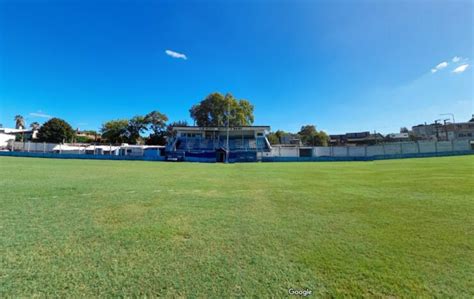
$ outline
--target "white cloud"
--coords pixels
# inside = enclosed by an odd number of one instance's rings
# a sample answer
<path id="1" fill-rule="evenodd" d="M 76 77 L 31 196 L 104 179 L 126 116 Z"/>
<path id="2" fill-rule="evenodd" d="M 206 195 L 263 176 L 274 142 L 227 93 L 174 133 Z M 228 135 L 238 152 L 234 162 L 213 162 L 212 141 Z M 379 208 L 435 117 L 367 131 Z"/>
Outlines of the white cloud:
<path id="1" fill-rule="evenodd" d="M 41 112 L 33 112 L 28 114 L 33 117 L 47 118 L 51 118 L 53 116 L 46 114 L 45 114 Z"/>
<path id="2" fill-rule="evenodd" d="M 452 62 L 456 63 L 460 61 L 461 59 L 462 58 L 458 56 L 454 56 L 452 59 Z"/>
<path id="3" fill-rule="evenodd" d="M 469 64 L 464 64 L 451 71 L 454 73 L 461 73 L 465 71 L 469 66 Z"/>
<path id="4" fill-rule="evenodd" d="M 166 50 L 165 53 L 170 56 L 174 58 L 187 60 L 187 56 L 184 54 L 180 53 L 170 50 Z"/>
<path id="5" fill-rule="evenodd" d="M 431 69 L 431 73 L 435 73 L 439 70 L 446 68 L 448 66 L 448 62 L 444 61 L 440 63 L 433 68 Z"/>
<path id="6" fill-rule="evenodd" d="M 440 70 L 448 66 L 448 63 L 446 61 L 439 63 L 436 67 L 436 69 Z"/>

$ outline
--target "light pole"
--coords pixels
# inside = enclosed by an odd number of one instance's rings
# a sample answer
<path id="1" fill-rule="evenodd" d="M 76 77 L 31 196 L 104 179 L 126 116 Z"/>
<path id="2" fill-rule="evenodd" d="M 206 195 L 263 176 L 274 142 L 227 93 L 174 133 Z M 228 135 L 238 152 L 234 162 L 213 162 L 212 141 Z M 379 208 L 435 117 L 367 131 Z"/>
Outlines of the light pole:
<path id="1" fill-rule="evenodd" d="M 230 153 L 229 146 L 229 132 L 230 114 L 230 101 L 228 102 L 227 111 L 227 128 L 226 145 L 226 156 L 225 163 L 228 163 L 229 157 L 228 157 Z"/>
<path id="2" fill-rule="evenodd" d="M 444 114 L 440 114 L 440 116 L 449 115 L 452 117 L 453 123 L 455 123 L 455 118 L 453 113 L 442 113 Z"/>
<path id="3" fill-rule="evenodd" d="M 440 116 L 446 115 L 450 115 L 452 117 L 453 123 L 453 133 L 455 137 L 454 138 L 458 137 L 457 136 L 457 127 L 456 129 L 454 114 L 452 113 L 442 113 L 444 114 L 440 114 Z M 445 125 L 446 127 L 446 124 Z"/>

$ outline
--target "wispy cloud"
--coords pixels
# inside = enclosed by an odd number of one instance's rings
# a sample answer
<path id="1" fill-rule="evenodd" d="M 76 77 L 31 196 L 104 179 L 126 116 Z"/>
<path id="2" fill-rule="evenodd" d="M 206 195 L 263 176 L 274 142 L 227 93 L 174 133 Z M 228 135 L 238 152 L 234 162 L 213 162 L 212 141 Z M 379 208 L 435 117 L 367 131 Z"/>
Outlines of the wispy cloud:
<path id="1" fill-rule="evenodd" d="M 462 58 L 458 56 L 454 56 L 452 59 L 452 62 L 456 63 L 460 61 Z"/>
<path id="2" fill-rule="evenodd" d="M 461 73 L 465 71 L 469 66 L 469 64 L 464 64 L 462 65 L 461 65 L 456 68 L 451 72 L 455 73 Z"/>
<path id="3" fill-rule="evenodd" d="M 165 53 L 170 56 L 174 58 L 180 59 L 187 60 L 187 56 L 184 54 L 180 53 L 170 50 L 166 50 Z"/>
<path id="4" fill-rule="evenodd" d="M 432 69 L 431 70 L 432 73 L 434 73 L 438 71 L 439 70 L 446 68 L 448 66 L 448 62 L 444 61 L 440 63 Z"/>
<path id="5" fill-rule="evenodd" d="M 43 118 L 50 118 L 53 116 L 46 114 L 45 114 L 41 112 L 32 112 L 28 114 L 30 115 L 28 116 Z"/>

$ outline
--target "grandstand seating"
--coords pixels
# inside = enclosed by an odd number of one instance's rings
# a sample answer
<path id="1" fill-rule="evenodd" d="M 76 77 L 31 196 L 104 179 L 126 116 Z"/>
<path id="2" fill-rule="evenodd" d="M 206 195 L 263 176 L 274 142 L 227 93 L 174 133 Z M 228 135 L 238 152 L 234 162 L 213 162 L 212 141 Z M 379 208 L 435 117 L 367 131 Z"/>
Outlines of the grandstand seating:
<path id="1" fill-rule="evenodd" d="M 179 137 L 169 141 L 169 148 L 176 148 L 176 150 L 187 151 L 200 151 L 198 150 L 207 151 L 214 150 L 227 147 L 227 140 L 223 138 L 212 140 L 214 139 L 207 139 L 199 137 L 185 138 L 187 137 Z M 252 138 L 233 138 L 229 139 L 229 150 L 260 151 L 266 151 L 270 150 L 268 144 L 267 140 L 263 137 L 257 137 L 256 139 Z"/>

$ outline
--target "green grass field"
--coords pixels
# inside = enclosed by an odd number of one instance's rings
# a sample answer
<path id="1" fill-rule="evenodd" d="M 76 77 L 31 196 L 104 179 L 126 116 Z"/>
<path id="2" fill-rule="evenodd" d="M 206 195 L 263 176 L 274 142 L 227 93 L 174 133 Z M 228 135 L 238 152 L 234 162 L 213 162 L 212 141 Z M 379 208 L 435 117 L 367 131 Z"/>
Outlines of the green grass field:
<path id="1" fill-rule="evenodd" d="M 237 296 L 282 297 L 288 295 L 288 288 L 313 290 L 313 295 L 331 296 L 472 297 L 474 290 L 474 156 L 396 160 L 372 162 L 211 164 L 38 159 L 0 157 L 1 216 L 0 221 L 0 297 L 16 296 L 181 296 L 218 297 Z"/>

